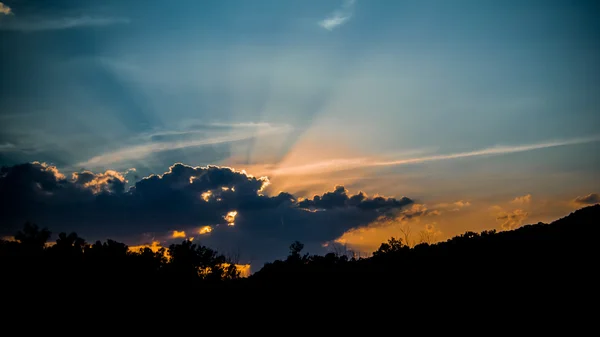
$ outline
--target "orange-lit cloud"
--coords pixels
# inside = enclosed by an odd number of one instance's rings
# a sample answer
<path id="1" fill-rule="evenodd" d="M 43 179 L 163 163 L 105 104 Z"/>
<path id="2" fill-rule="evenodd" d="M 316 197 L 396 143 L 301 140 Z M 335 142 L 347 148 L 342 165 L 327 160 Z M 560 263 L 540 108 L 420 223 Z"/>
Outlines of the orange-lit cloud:
<path id="1" fill-rule="evenodd" d="M 436 203 L 435 208 L 440 209 L 437 211 L 441 213 L 441 210 L 450 211 L 454 212 L 459 211 L 466 207 L 470 207 L 471 205 L 472 204 L 468 201 L 461 200 L 451 203 L 443 203 L 437 204 Z"/>
<path id="2" fill-rule="evenodd" d="M 235 219 L 238 213 L 237 211 L 231 211 L 227 213 L 228 214 L 224 216 L 224 218 L 227 222 L 229 226 L 234 226 L 235 224 Z"/>
<path id="3" fill-rule="evenodd" d="M 210 199 L 212 195 L 212 193 L 209 189 L 208 191 L 201 193 L 201 197 L 204 201 L 208 202 Z"/>
<path id="4" fill-rule="evenodd" d="M 12 13 L 12 11 L 10 7 L 1 2 L 0 3 L 0 14 L 7 15 L 13 14 Z"/>
<path id="5" fill-rule="evenodd" d="M 201 227 L 198 231 L 198 233 L 202 235 L 205 234 L 209 233 L 213 230 L 211 226 L 205 226 Z"/>
<path id="6" fill-rule="evenodd" d="M 58 170 L 56 166 L 50 165 L 44 162 L 33 161 L 32 164 L 41 166 L 42 169 L 47 172 L 51 172 L 57 180 L 65 179 L 66 178 L 64 174 L 63 174 Z"/>
<path id="7" fill-rule="evenodd" d="M 335 240 L 334 243 L 343 245 L 345 249 L 349 249 L 355 252 L 360 252 L 363 256 L 367 256 L 374 251 L 384 242 L 393 237 L 401 239 L 404 243 L 413 246 L 418 243 L 423 242 L 431 243 L 436 242 L 441 238 L 441 232 L 437 227 L 437 222 L 423 223 L 423 222 L 438 218 L 441 212 L 435 209 L 428 209 L 425 205 L 419 204 L 415 204 L 410 208 L 399 213 L 392 217 L 382 216 L 367 226 L 351 229 Z M 324 244 L 331 247 L 331 242 Z"/>
<path id="8" fill-rule="evenodd" d="M 501 228 L 505 230 L 509 230 L 514 229 L 523 225 L 524 220 L 529 216 L 528 212 L 521 209 L 517 209 L 509 212 L 501 212 L 497 215 L 496 220 L 501 223 Z"/>
<path id="9" fill-rule="evenodd" d="M 102 173 L 95 174 L 89 171 L 77 172 L 72 173 L 71 179 L 74 181 L 80 180 L 84 174 L 87 176 L 85 182 L 83 183 L 83 187 L 90 189 L 93 193 L 97 194 L 103 191 L 110 189 L 110 185 L 114 180 L 118 181 L 122 183 L 126 183 L 127 181 L 121 173 L 114 170 L 108 170 Z"/>
<path id="10" fill-rule="evenodd" d="M 185 231 L 180 231 L 174 230 L 172 234 L 172 238 L 185 238 L 186 236 L 186 235 Z"/>
<path id="11" fill-rule="evenodd" d="M 516 204 L 522 205 L 525 204 L 529 204 L 531 201 L 531 194 L 527 194 L 527 195 L 517 197 L 511 201 L 511 203 Z"/>

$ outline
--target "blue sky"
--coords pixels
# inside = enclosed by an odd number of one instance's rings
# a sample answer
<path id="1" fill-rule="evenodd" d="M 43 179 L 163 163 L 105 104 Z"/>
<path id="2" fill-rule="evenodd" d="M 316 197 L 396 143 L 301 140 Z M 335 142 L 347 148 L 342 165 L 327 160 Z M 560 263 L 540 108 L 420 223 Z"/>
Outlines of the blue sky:
<path id="1" fill-rule="evenodd" d="M 0 166 L 36 161 L 48 163 L 66 174 L 83 170 L 124 172 L 130 186 L 144 176 L 166 172 L 176 161 L 192 166 L 213 164 L 242 169 L 255 176 L 269 175 L 271 183 L 264 192 L 274 196 L 281 190 L 302 198 L 330 191 L 339 183 L 353 192 L 412 198 L 425 207 L 469 200 L 472 214 L 435 223 L 446 236 L 469 229 L 498 226 L 499 217 L 492 208 L 519 196 L 532 195 L 524 221 L 548 220 L 572 209 L 571 199 L 600 191 L 598 137 L 600 133 L 600 26 L 597 19 L 600 7 L 596 1 L 402 1 L 294 0 L 284 1 L 48 1 L 3 0 L 0 12 Z M 501 206 L 506 214 L 526 207 Z"/>

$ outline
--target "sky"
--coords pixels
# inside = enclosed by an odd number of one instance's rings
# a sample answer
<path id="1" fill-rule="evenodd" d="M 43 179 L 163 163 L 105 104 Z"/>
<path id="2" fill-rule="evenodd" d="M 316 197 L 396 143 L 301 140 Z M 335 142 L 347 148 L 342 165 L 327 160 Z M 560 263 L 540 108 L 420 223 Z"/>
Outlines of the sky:
<path id="1" fill-rule="evenodd" d="M 285 257 L 293 240 L 302 241 L 309 253 L 350 252 L 367 256 L 392 235 L 411 243 L 440 241 L 468 231 L 504 230 L 561 217 L 581 207 L 600 202 L 600 6 L 597 1 L 379 0 L 245 0 L 193 1 L 1 0 L 0 5 L 0 161 L 1 235 L 12 235 L 28 219 L 57 233 L 75 231 L 90 242 L 110 238 L 132 245 L 164 245 L 191 237 L 258 269 L 266 262 Z"/>

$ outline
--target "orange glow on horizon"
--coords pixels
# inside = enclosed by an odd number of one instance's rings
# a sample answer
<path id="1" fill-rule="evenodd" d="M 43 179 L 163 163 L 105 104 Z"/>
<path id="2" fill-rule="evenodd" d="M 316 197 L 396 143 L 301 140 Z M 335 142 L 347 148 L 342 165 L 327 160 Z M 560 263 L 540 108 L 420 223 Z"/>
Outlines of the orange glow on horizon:
<path id="1" fill-rule="evenodd" d="M 251 264 L 235 264 L 235 266 L 237 270 L 240 274 L 240 277 L 245 277 L 243 278 L 250 276 L 251 272 Z M 231 264 L 227 263 L 224 263 L 222 266 L 225 268 L 226 268 Z"/>
<path id="2" fill-rule="evenodd" d="M 152 243 L 150 244 L 145 244 L 133 246 L 129 246 L 129 251 L 138 253 L 140 249 L 149 248 L 155 253 L 159 251 L 163 246 L 162 247 L 159 241 L 152 241 Z"/>

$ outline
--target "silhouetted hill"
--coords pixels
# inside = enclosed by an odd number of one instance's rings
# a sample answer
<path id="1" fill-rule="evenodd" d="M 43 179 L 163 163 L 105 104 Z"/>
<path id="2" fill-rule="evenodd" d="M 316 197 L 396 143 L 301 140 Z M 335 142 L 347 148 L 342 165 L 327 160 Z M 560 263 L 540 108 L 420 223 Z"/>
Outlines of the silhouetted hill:
<path id="1" fill-rule="evenodd" d="M 276 261 L 267 265 L 248 280 L 254 286 L 285 284 L 330 286 L 338 289 L 342 285 L 353 284 L 372 289 L 388 286 L 417 287 L 434 287 L 435 291 L 453 291 L 457 289 L 515 289 L 532 286 L 536 287 L 561 284 L 587 284 L 595 274 L 597 238 L 597 228 L 600 223 L 600 204 L 581 209 L 550 224 L 539 223 L 504 232 L 486 231 L 481 233 L 467 232 L 444 242 L 431 245 L 423 244 L 410 248 L 395 239 L 381 245 L 371 258 L 356 260 L 330 254 L 323 257 L 292 255 L 285 261 Z"/>
<path id="2" fill-rule="evenodd" d="M 345 255 L 327 254 L 323 256 L 302 254 L 303 245 L 298 242 L 291 244 L 288 259 L 270 262 L 249 278 L 240 278 L 236 269 L 224 256 L 211 249 L 186 240 L 157 252 L 146 249 L 132 253 L 125 244 L 110 240 L 88 244 L 74 233 L 62 233 L 52 247 L 46 244 L 51 232 L 28 223 L 15 236 L 16 241 L 0 241 L 0 267 L 4 288 L 9 290 L 6 294 L 21 294 L 32 289 L 52 289 L 56 291 L 77 291 L 88 296 L 150 294 L 167 298 L 182 296 L 230 295 L 273 296 L 282 299 L 315 291 L 337 296 L 390 296 L 424 300 L 450 294 L 471 297 L 527 296 L 538 298 L 568 294 L 584 293 L 596 287 L 597 249 L 597 229 L 600 222 L 600 204 L 581 209 L 550 224 L 539 223 L 504 232 L 486 231 L 480 233 L 468 232 L 436 244 L 420 244 L 411 248 L 394 238 L 382 244 L 372 257 L 356 259 Z"/>

